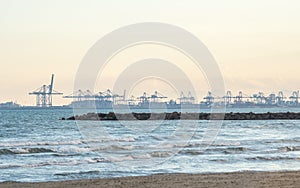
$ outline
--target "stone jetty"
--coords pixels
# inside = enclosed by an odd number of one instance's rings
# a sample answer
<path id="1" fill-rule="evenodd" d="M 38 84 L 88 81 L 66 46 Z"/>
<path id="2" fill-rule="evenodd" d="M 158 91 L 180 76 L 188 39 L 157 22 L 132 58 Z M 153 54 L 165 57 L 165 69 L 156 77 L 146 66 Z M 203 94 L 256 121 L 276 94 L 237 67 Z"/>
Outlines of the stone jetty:
<path id="1" fill-rule="evenodd" d="M 183 113 L 179 112 L 163 113 L 131 113 L 117 114 L 113 112 L 107 113 L 89 113 L 81 115 L 73 116 L 66 118 L 62 118 L 62 120 L 96 120 L 103 121 L 126 120 L 181 120 L 238 120 L 300 120 L 300 113 L 287 112 L 269 113 L 271 112 L 265 113 L 251 113 L 253 112 L 245 113 L 214 113 Z"/>

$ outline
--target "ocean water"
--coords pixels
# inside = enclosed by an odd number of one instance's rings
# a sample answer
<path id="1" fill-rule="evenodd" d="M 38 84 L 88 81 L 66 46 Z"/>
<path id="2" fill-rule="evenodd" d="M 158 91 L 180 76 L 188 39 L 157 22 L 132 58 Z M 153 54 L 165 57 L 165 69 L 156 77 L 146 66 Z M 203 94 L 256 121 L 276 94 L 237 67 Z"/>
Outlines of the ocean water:
<path id="1" fill-rule="evenodd" d="M 208 121 L 181 120 L 177 121 L 126 121 L 122 122 L 114 121 L 97 122 L 87 121 L 63 121 L 59 118 L 72 116 L 74 112 L 70 109 L 23 109 L 19 110 L 0 110 L 0 182 L 9 181 L 36 182 L 82 179 L 148 175 L 162 173 L 202 173 L 248 171 L 273 171 L 300 170 L 300 121 L 296 120 L 241 121 L 224 121 L 221 128 L 215 129 L 209 125 Z M 299 111 L 299 109 L 230 109 L 226 111 L 254 112 Z M 205 142 L 205 138 L 211 139 L 211 143 Z"/>

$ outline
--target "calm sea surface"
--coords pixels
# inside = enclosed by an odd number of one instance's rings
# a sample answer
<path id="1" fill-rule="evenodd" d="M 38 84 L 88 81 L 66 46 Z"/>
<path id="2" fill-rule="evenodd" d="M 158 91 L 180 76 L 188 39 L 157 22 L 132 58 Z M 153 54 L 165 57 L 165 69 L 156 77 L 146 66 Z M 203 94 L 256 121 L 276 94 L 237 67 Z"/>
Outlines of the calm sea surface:
<path id="1" fill-rule="evenodd" d="M 208 121 L 193 121 L 189 120 L 169 121 L 128 121 L 120 122 L 116 121 L 96 122 L 84 121 L 80 122 L 70 121 L 61 121 L 60 118 L 72 116 L 74 112 L 70 109 L 66 110 L 34 109 L 24 109 L 20 110 L 0 110 L 0 181 L 11 181 L 34 182 L 95 178 L 147 175 L 161 173 L 202 173 L 244 171 L 248 170 L 257 171 L 267 171 L 300 170 L 300 121 L 296 120 L 239 121 L 224 121 L 222 127 L 216 130 L 209 127 Z M 227 111 L 243 112 L 300 111 L 300 109 L 228 109 Z M 206 137 L 213 140 L 209 147 L 204 141 Z"/>

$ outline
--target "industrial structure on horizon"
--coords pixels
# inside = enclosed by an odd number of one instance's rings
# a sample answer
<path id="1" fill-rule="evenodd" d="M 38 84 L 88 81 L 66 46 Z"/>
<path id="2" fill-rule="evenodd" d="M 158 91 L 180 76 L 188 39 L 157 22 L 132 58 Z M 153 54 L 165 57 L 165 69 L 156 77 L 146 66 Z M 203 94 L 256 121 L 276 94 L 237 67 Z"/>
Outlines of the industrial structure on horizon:
<path id="1" fill-rule="evenodd" d="M 73 99 L 73 100 L 70 104 L 62 107 L 70 108 L 74 107 L 79 108 L 87 108 L 92 107 L 108 109 L 118 106 L 130 106 L 130 108 L 168 108 L 173 109 L 180 108 L 184 105 L 185 107 L 208 108 L 215 106 L 225 105 L 230 108 L 253 107 L 300 107 L 299 100 L 299 91 L 293 91 L 291 95 L 287 96 L 281 91 L 276 94 L 272 93 L 266 96 L 263 92 L 259 92 L 256 94 L 248 95 L 240 91 L 237 95 L 233 95 L 231 91 L 226 92 L 225 96 L 215 96 L 212 92 L 208 92 L 201 102 L 197 102 L 195 98 L 190 91 L 185 95 L 182 91 L 178 99 L 168 99 L 168 97 L 157 91 L 150 95 L 145 92 L 140 96 L 136 97 L 132 96 L 126 99 L 126 89 L 123 94 L 118 94 L 114 93 L 109 89 L 105 90 L 107 91 L 94 93 L 89 90 L 83 91 L 84 90 L 79 90 L 70 95 L 64 96 L 62 98 Z M 28 94 L 36 96 L 36 107 L 52 107 L 52 95 L 63 95 L 63 93 L 55 91 L 53 88 L 54 84 L 54 74 L 52 74 L 50 85 L 44 85 L 36 90 Z"/>
<path id="2" fill-rule="evenodd" d="M 94 105 L 97 108 L 111 108 L 114 106 L 120 106 L 124 105 L 129 106 L 132 108 L 149 108 L 150 105 L 152 109 L 153 108 L 181 108 L 184 104 L 185 108 L 189 106 L 192 107 L 209 108 L 213 106 L 217 106 L 226 105 L 226 107 L 238 108 L 243 107 L 300 107 L 299 102 L 299 91 L 294 91 L 290 97 L 286 97 L 281 90 L 277 95 L 273 93 L 266 96 L 263 92 L 259 92 L 256 94 L 250 95 L 244 94 L 241 90 L 236 96 L 232 95 L 232 91 L 227 91 L 226 96 L 215 96 L 212 92 L 208 92 L 208 94 L 197 104 L 196 99 L 189 91 L 186 96 L 182 91 L 178 100 L 170 99 L 166 96 L 156 91 L 152 94 L 148 95 L 145 91 L 141 96 L 137 97 L 131 96 L 130 98 L 126 98 L 125 93 L 125 90 L 123 95 L 116 94 L 109 90 L 103 92 L 93 93 L 89 90 L 85 91 L 79 90 L 73 94 L 63 97 L 73 99 L 73 102 L 69 105 L 70 107 L 87 108 Z"/>

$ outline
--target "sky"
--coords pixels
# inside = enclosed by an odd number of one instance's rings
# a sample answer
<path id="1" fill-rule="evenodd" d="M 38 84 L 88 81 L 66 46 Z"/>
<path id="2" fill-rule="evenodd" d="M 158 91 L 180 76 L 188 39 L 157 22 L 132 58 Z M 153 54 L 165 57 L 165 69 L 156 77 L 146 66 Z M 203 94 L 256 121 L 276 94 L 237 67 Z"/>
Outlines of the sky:
<path id="1" fill-rule="evenodd" d="M 296 0 L 196 0 L 183 1 L 179 0 L 154 0 L 150 1 L 138 0 L 130 0 L 126 1 L 118 0 L 105 1 L 83 0 L 0 0 L 0 102 L 13 101 L 26 105 L 35 105 L 35 97 L 27 94 L 45 84 L 49 84 L 51 75 L 55 73 L 55 80 L 54 89 L 68 95 L 72 93 L 77 70 L 86 53 L 102 37 L 114 30 L 127 25 L 145 22 L 161 22 L 178 26 L 188 31 L 200 39 L 206 46 L 217 61 L 223 76 L 226 89 L 236 94 L 241 90 L 245 93 L 250 94 L 260 91 L 267 93 L 282 91 L 291 96 L 292 91 L 300 89 L 300 79 L 299 75 L 300 67 L 300 1 Z M 54 97 L 54 104 L 68 104 L 71 100 Z M 110 80 L 118 74 L 111 69 L 105 78 Z M 206 92 L 207 86 L 203 86 L 199 91 Z M 133 56 L 137 54 L 129 51 L 127 57 Z M 101 89 L 108 88 L 109 84 L 103 84 Z M 142 49 L 137 49 L 138 54 L 143 53 Z M 197 77 L 197 73 L 191 73 L 193 77 Z M 145 56 L 153 55 L 154 50 Z M 139 91 L 145 89 L 139 85 Z"/>

